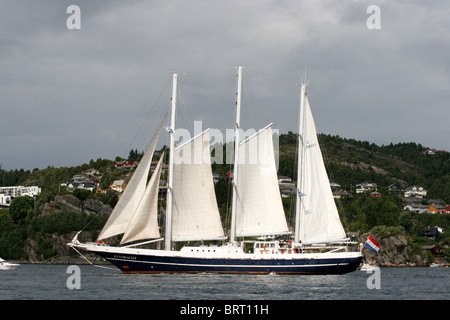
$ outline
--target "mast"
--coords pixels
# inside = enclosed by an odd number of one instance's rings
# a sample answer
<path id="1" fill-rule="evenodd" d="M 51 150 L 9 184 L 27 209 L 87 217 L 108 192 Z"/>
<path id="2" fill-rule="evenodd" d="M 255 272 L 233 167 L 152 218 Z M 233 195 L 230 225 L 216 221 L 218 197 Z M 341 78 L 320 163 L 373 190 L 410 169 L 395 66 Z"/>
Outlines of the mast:
<path id="1" fill-rule="evenodd" d="M 175 143 L 174 136 L 176 115 L 177 93 L 177 82 L 178 74 L 174 73 L 173 76 L 173 86 L 171 106 L 171 120 L 170 127 L 166 130 L 168 130 L 170 136 L 169 155 L 169 161 L 168 184 L 167 196 L 166 217 L 165 244 L 165 250 L 170 251 L 171 249 L 172 227 L 172 218 L 173 196 L 173 175 L 174 161 Z"/>
<path id="2" fill-rule="evenodd" d="M 302 182 L 301 184 L 302 176 L 302 171 L 303 149 L 303 138 L 304 116 L 304 107 L 306 91 L 306 87 L 307 83 L 306 80 L 301 82 L 300 99 L 299 113 L 298 146 L 298 159 L 297 176 L 296 209 L 295 230 L 294 239 L 294 243 L 299 243 L 300 239 L 300 227 L 302 211 L 301 205 L 302 199 Z"/>
<path id="3" fill-rule="evenodd" d="M 233 190 L 232 207 L 231 226 L 231 230 L 230 239 L 232 243 L 236 243 L 236 218 L 237 196 L 237 184 L 238 172 L 239 150 L 239 144 L 240 140 L 239 136 L 240 124 L 240 111 L 241 105 L 242 83 L 242 66 L 238 66 L 238 71 L 237 97 L 236 106 L 236 116 L 234 132 L 235 137 L 234 142 L 234 158 L 233 181 Z"/>

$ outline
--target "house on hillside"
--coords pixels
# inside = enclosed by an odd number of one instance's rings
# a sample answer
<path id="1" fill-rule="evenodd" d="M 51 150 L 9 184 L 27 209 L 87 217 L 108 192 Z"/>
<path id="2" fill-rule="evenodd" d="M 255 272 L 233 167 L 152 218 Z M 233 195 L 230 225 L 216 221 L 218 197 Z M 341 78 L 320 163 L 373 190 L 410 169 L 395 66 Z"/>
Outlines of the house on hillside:
<path id="1" fill-rule="evenodd" d="M 115 161 L 114 164 L 116 169 L 123 170 L 130 170 L 136 168 L 138 165 L 138 163 L 134 161 L 130 161 L 126 160 L 127 161 Z"/>
<path id="2" fill-rule="evenodd" d="M 94 191 L 98 185 L 92 180 L 90 178 L 83 174 L 76 174 L 66 183 L 61 183 L 60 186 L 66 186 L 68 190 L 72 192 L 73 191 L 77 189 L 82 189 L 92 191 Z"/>
<path id="3" fill-rule="evenodd" d="M 293 183 L 291 178 L 286 176 L 278 176 L 278 183 L 280 191 L 281 196 L 284 197 L 288 197 L 292 194 L 295 193 L 296 185 Z"/>
<path id="4" fill-rule="evenodd" d="M 117 192 L 123 192 L 126 187 L 125 181 L 123 180 L 116 180 L 108 187 L 113 190 Z"/>
<path id="5" fill-rule="evenodd" d="M 401 192 L 401 188 L 399 187 L 395 184 L 390 184 L 392 185 L 388 186 L 387 190 L 390 192 L 396 193 L 400 193 Z"/>
<path id="6" fill-rule="evenodd" d="M 88 169 L 82 172 L 83 175 L 89 176 L 100 175 L 100 174 L 99 170 L 95 169 L 96 168 L 92 168 Z"/>
<path id="7" fill-rule="evenodd" d="M 292 184 L 279 184 L 280 193 L 283 198 L 289 197 L 291 195 L 295 193 L 296 187 L 295 185 L 291 183 Z"/>
<path id="8" fill-rule="evenodd" d="M 84 182 L 92 182 L 92 180 L 85 175 L 83 174 L 77 174 L 73 176 L 72 177 L 69 181 L 69 183 L 72 182 L 79 182 L 77 183 Z"/>
<path id="9" fill-rule="evenodd" d="M 332 192 L 334 198 L 336 199 L 340 199 L 346 197 L 350 197 L 350 193 L 348 191 L 341 189 L 333 189 Z"/>
<path id="10" fill-rule="evenodd" d="M 428 227 L 424 228 L 425 237 L 436 240 L 436 238 L 438 235 L 438 228 L 436 227 Z"/>
<path id="11" fill-rule="evenodd" d="M 441 205 L 429 205 L 429 213 L 436 214 L 442 214 L 446 213 L 446 207 Z"/>
<path id="12" fill-rule="evenodd" d="M 373 198 L 381 198 L 382 196 L 382 194 L 376 191 L 374 192 L 373 192 L 369 195 Z"/>
<path id="13" fill-rule="evenodd" d="M 0 187 L 0 195 L 4 195 L 3 196 L 2 200 L 4 204 L 8 201 L 12 201 L 12 199 L 17 197 L 24 196 L 29 196 L 34 198 L 41 194 L 41 188 L 37 186 L 6 186 L 4 187 Z"/>
<path id="14" fill-rule="evenodd" d="M 426 245 L 421 248 L 425 250 L 432 252 L 431 253 L 435 259 L 443 258 L 444 257 L 442 248 L 440 246 L 436 245 Z"/>
<path id="15" fill-rule="evenodd" d="M 218 182 L 220 178 L 220 174 L 216 173 L 217 172 L 212 172 L 213 180 L 214 183 L 217 183 Z"/>
<path id="16" fill-rule="evenodd" d="M 284 176 L 278 176 L 278 183 L 281 184 L 288 184 L 292 183 L 292 179 L 290 177 Z"/>
<path id="17" fill-rule="evenodd" d="M 448 151 L 442 150 L 432 149 L 428 149 L 422 152 L 423 155 L 433 155 L 437 153 L 448 153 Z"/>
<path id="18" fill-rule="evenodd" d="M 356 193 L 362 193 L 367 192 L 372 190 L 377 191 L 377 185 L 376 183 L 368 182 L 363 182 L 361 183 L 356 185 Z"/>
<path id="19" fill-rule="evenodd" d="M 163 162 L 161 166 L 161 173 L 164 174 L 168 168 L 168 164 L 167 164 Z M 151 163 L 150 170 L 153 171 L 155 170 L 156 166 L 157 165 L 159 161 L 152 161 Z"/>
<path id="20" fill-rule="evenodd" d="M 9 207 L 11 202 L 11 196 L 2 194 L 0 194 L 0 207 Z"/>
<path id="21" fill-rule="evenodd" d="M 411 186 L 405 189 L 404 196 L 407 197 L 411 197 L 422 198 L 426 196 L 427 194 L 427 190 L 420 186 L 414 186 Z"/>
<path id="22" fill-rule="evenodd" d="M 77 189 L 81 189 L 90 191 L 94 191 L 94 190 L 96 187 L 94 183 L 90 182 L 72 182 L 67 185 L 69 191 L 73 191 Z"/>
<path id="23" fill-rule="evenodd" d="M 329 183 L 330 181 L 330 187 L 333 189 L 340 189 L 341 187 L 342 186 L 338 183 L 334 181 L 330 180 Z"/>
<path id="24" fill-rule="evenodd" d="M 429 207 L 430 206 L 420 204 L 416 204 L 412 203 L 407 205 L 402 209 L 404 210 L 408 210 L 412 212 L 421 213 L 428 213 Z"/>

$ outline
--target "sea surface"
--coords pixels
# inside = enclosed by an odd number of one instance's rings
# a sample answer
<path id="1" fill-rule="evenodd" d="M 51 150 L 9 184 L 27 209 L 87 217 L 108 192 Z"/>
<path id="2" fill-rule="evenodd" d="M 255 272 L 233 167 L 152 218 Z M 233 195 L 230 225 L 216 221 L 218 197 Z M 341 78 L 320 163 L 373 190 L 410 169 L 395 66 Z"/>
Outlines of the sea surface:
<path id="1" fill-rule="evenodd" d="M 22 264 L 15 270 L 0 270 L 0 300 L 7 300 L 212 300 L 366 300 L 450 300 L 450 268 L 379 268 L 376 272 L 358 271 L 343 275 L 237 275 L 215 274 L 124 274 L 113 268 L 103 268 L 86 265 L 79 266 Z"/>

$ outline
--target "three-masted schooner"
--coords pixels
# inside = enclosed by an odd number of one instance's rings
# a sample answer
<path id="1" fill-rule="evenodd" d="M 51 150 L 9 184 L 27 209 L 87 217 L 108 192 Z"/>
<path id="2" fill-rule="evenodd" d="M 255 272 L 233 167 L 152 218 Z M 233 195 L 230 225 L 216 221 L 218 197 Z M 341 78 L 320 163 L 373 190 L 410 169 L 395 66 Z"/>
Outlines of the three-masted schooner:
<path id="1" fill-rule="evenodd" d="M 301 84 L 299 130 L 299 154 L 296 199 L 296 220 L 293 241 L 266 240 L 238 241 L 238 238 L 284 235 L 290 233 L 283 208 L 277 178 L 271 124 L 265 127 L 241 143 L 239 135 L 242 82 L 242 67 L 238 67 L 233 183 L 233 193 L 230 238 L 228 242 L 221 245 L 199 246 L 185 246 L 179 250 L 173 250 L 173 241 L 226 240 L 215 197 L 210 158 L 209 131 L 205 131 L 179 146 L 175 146 L 174 134 L 176 121 L 178 75 L 174 73 L 171 109 L 170 134 L 168 182 L 164 238 L 160 233 L 157 216 L 157 197 L 163 155 L 160 159 L 150 179 L 147 183 L 150 166 L 157 141 L 163 125 L 163 120 L 126 188 L 95 243 L 82 243 L 77 240 L 78 233 L 69 245 L 77 251 L 81 249 L 95 254 L 106 259 L 125 273 L 234 273 L 257 274 L 273 273 L 282 274 L 341 274 L 357 270 L 362 258 L 361 252 L 348 250 L 347 240 L 332 194 L 317 138 L 314 122 L 305 90 L 306 84 Z M 120 246 L 104 245 L 100 240 L 123 234 Z M 151 249 L 139 247 L 152 241 L 164 241 L 164 249 Z M 245 243 L 253 243 L 252 249 L 247 251 Z M 257 155 L 251 150 L 256 144 Z"/>

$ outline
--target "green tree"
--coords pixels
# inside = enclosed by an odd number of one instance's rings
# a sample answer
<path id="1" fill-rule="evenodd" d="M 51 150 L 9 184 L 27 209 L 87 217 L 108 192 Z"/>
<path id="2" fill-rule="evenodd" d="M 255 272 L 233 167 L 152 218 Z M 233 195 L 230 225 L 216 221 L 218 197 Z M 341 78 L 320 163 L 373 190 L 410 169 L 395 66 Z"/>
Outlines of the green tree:
<path id="1" fill-rule="evenodd" d="M 15 223 L 20 224 L 25 222 L 32 217 L 34 210 L 34 198 L 27 196 L 22 196 L 13 199 L 9 209 L 11 218 Z"/>
<path id="2" fill-rule="evenodd" d="M 136 148 L 135 150 L 131 149 L 129 153 L 128 160 L 131 161 L 136 161 L 140 160 L 143 156 L 144 152 L 139 152 Z"/>
<path id="3" fill-rule="evenodd" d="M 399 216 L 398 223 L 398 224 L 404 228 L 406 232 L 411 232 L 413 227 L 413 223 L 412 214 L 410 211 L 402 211 Z"/>
<path id="4" fill-rule="evenodd" d="M 83 201 L 87 199 L 88 198 L 93 195 L 93 192 L 89 191 L 90 190 L 80 189 L 76 189 L 75 191 L 74 189 L 73 195 L 79 199 L 79 200 Z"/>

